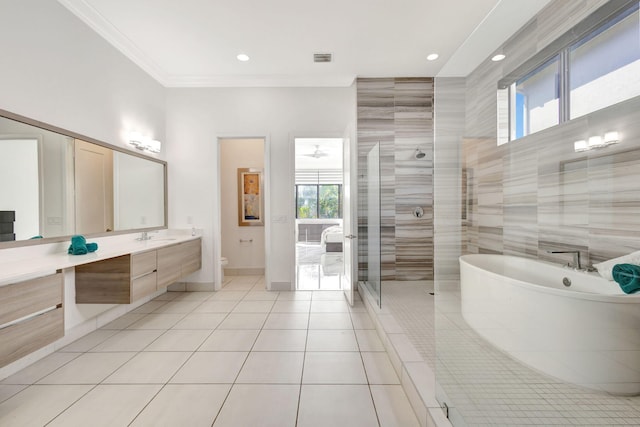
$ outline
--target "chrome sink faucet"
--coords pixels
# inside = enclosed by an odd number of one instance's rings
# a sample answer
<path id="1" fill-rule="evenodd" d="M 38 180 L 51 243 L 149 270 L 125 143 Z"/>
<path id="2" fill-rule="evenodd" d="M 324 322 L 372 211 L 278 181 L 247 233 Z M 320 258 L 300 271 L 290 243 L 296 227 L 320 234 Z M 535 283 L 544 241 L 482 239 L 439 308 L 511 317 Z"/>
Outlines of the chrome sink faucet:
<path id="1" fill-rule="evenodd" d="M 574 250 L 576 251 L 547 251 L 547 253 L 554 254 L 564 253 L 568 253 L 573 254 L 573 267 L 570 263 L 569 266 L 574 268 L 578 270 L 582 270 L 580 251 Z"/>
<path id="2" fill-rule="evenodd" d="M 143 241 L 150 240 L 151 238 L 151 236 L 149 236 L 147 231 L 143 231 L 141 234 L 141 236 L 135 240 Z"/>

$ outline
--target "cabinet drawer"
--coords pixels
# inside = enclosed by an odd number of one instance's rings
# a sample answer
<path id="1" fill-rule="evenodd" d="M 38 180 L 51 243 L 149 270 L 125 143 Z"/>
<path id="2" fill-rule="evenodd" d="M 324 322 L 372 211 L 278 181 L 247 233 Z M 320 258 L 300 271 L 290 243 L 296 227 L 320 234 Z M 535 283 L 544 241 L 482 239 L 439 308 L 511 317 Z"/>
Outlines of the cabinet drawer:
<path id="1" fill-rule="evenodd" d="M 157 264 L 157 260 L 156 251 L 149 251 L 151 252 L 146 252 L 132 255 L 131 260 L 131 277 L 135 278 L 152 272 L 156 270 Z"/>
<path id="2" fill-rule="evenodd" d="M 157 274 L 155 272 L 142 276 L 132 280 L 131 285 L 131 302 L 150 294 L 156 291 Z"/>
<path id="3" fill-rule="evenodd" d="M 52 275 L 38 278 L 0 287 L 0 306 L 2 309 L 0 312 L 0 325 L 13 321 L 33 313 L 52 307 L 54 307 L 62 303 L 62 273 Z"/>

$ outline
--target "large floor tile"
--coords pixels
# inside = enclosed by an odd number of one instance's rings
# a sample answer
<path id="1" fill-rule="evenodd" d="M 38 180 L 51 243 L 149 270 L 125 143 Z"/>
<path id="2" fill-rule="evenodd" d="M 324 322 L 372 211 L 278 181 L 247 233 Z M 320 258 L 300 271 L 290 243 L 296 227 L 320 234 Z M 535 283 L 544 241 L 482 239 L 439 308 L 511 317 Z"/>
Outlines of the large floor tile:
<path id="1" fill-rule="evenodd" d="M 274 305 L 271 311 L 273 313 L 309 313 L 311 304 L 311 300 L 277 300 Z"/>
<path id="2" fill-rule="evenodd" d="M 252 290 L 248 292 L 243 301 L 275 301 L 279 294 L 279 292 L 262 290 Z"/>
<path id="3" fill-rule="evenodd" d="M 126 328 L 130 325 L 143 318 L 147 314 L 141 313 L 128 313 L 101 327 L 100 329 L 110 329 L 121 330 Z"/>
<path id="4" fill-rule="evenodd" d="M 133 357 L 136 354 L 132 352 L 110 352 L 108 353 L 85 353 L 73 360 L 39 381 L 39 384 L 98 384 Z"/>
<path id="5" fill-rule="evenodd" d="M 21 391 L 25 389 L 29 385 L 22 385 L 4 384 L 0 384 L 0 403 L 12 397 Z"/>
<path id="6" fill-rule="evenodd" d="M 126 329 L 130 330 L 135 329 L 156 329 L 165 330 L 170 328 L 180 321 L 186 314 L 160 313 L 153 313 L 147 315 L 139 320 L 128 326 Z"/>
<path id="7" fill-rule="evenodd" d="M 103 342 L 107 339 L 119 331 L 115 330 L 106 330 L 98 329 L 78 339 L 70 344 L 59 350 L 59 352 L 84 352 L 88 351 L 99 344 Z"/>
<path id="8" fill-rule="evenodd" d="M 370 330 L 375 329 L 375 325 L 371 318 L 367 312 L 351 312 L 351 316 L 354 327 L 354 329 L 365 330 Z"/>
<path id="9" fill-rule="evenodd" d="M 255 384 L 259 383 L 280 384 L 300 384 L 301 380 L 304 356 L 304 352 L 251 352 L 248 357 L 237 379 L 236 383 L 250 383 Z"/>
<path id="10" fill-rule="evenodd" d="M 404 392 L 401 385 L 372 385 L 371 391 L 376 410 L 381 427 L 419 427 L 420 425 Z"/>
<path id="11" fill-rule="evenodd" d="M 230 389 L 231 384 L 168 384 L 160 391 L 131 424 L 132 427 L 178 426 L 201 427 L 208 427 L 212 425 Z"/>
<path id="12" fill-rule="evenodd" d="M 249 351 L 252 349 L 260 330 L 223 330 L 217 329 L 209 336 L 198 350 L 201 351 Z"/>
<path id="13" fill-rule="evenodd" d="M 161 335 L 165 332 L 161 330 L 125 330 L 120 331 L 89 351 L 96 352 L 116 352 L 139 351 L 143 350 L 146 346 L 150 344 Z"/>
<path id="14" fill-rule="evenodd" d="M 386 352 L 363 352 L 361 353 L 364 364 L 369 384 L 384 384 L 388 385 L 397 384 L 401 384 L 395 370 Z"/>
<path id="15" fill-rule="evenodd" d="M 10 376 L 2 381 L 2 384 L 29 385 L 34 383 L 53 372 L 62 366 L 79 357 L 82 353 L 67 353 L 55 352 Z"/>
<path id="16" fill-rule="evenodd" d="M 241 301 L 248 292 L 249 291 L 225 291 L 224 289 L 215 293 L 208 301 Z"/>
<path id="17" fill-rule="evenodd" d="M 234 385 L 213 426 L 218 427 L 258 426 L 263 427 L 295 427 L 299 393 L 299 385 L 261 385 L 237 384 Z"/>
<path id="18" fill-rule="evenodd" d="M 210 330 L 214 329 L 220 325 L 227 315 L 224 313 L 192 313 L 187 315 L 174 326 L 173 329 L 206 329 Z"/>
<path id="19" fill-rule="evenodd" d="M 310 313 L 309 329 L 353 329 L 353 325 L 349 313 Z"/>
<path id="20" fill-rule="evenodd" d="M 173 375 L 184 363 L 189 358 L 192 353 L 188 352 L 144 352 L 139 353 L 104 380 L 104 383 L 119 384 L 165 384 Z"/>
<path id="21" fill-rule="evenodd" d="M 173 383 L 233 383 L 247 356 L 247 352 L 196 352 L 192 356 L 173 377 L 170 382 Z"/>
<path id="22" fill-rule="evenodd" d="M 301 390 L 298 427 L 319 427 L 334 426 L 367 427 L 378 426 L 376 414 L 368 385 L 303 385 Z"/>
<path id="23" fill-rule="evenodd" d="M 193 292 L 184 292 L 173 301 L 200 301 L 200 302 L 208 300 L 212 296 L 214 295 L 214 292 L 206 291 L 197 291 Z"/>
<path id="24" fill-rule="evenodd" d="M 313 293 L 310 291 L 292 291 L 286 292 L 280 291 L 277 301 L 290 300 L 307 300 L 307 301 L 311 300 Z"/>
<path id="25" fill-rule="evenodd" d="M 167 303 L 167 301 L 157 300 L 152 300 L 131 311 L 131 313 L 141 313 L 146 314 L 151 313 L 163 305 Z"/>
<path id="26" fill-rule="evenodd" d="M 380 339 L 376 330 L 355 330 L 355 332 L 359 347 L 360 351 L 364 351 L 368 352 L 375 351 L 385 351 L 384 345 Z"/>
<path id="27" fill-rule="evenodd" d="M 308 329 L 308 323 L 309 315 L 305 313 L 271 313 L 268 317 L 263 327 L 265 329 Z"/>
<path id="28" fill-rule="evenodd" d="M 253 351 L 305 351 L 306 338 L 307 334 L 307 330 L 269 330 L 263 329 L 260 333 L 254 345 Z"/>
<path id="29" fill-rule="evenodd" d="M 220 329 L 261 329 L 265 321 L 268 314 L 266 313 L 230 313 L 218 327 Z"/>
<path id="30" fill-rule="evenodd" d="M 193 311 L 193 313 L 228 313 L 232 311 L 238 303 L 238 301 L 230 300 L 209 300 L 204 302 Z"/>
<path id="31" fill-rule="evenodd" d="M 154 299 L 153 301 L 171 301 L 178 297 L 179 296 L 185 293 L 186 292 L 177 292 L 169 291 L 162 294 L 155 298 Z"/>
<path id="32" fill-rule="evenodd" d="M 210 334 L 210 330 L 170 330 L 167 331 L 157 339 L 144 349 L 144 351 L 196 351 Z"/>
<path id="33" fill-rule="evenodd" d="M 349 351 L 353 352 L 358 351 L 358 347 L 355 335 L 353 330 L 309 330 L 306 351 Z"/>
<path id="34" fill-rule="evenodd" d="M 161 385 L 99 385 L 88 393 L 54 420 L 49 426 L 85 426 L 100 427 L 123 426 L 128 425 L 160 389 Z"/>
<path id="35" fill-rule="evenodd" d="M 312 298 L 314 301 L 325 300 L 325 301 L 330 300 L 344 301 L 345 297 L 344 292 L 340 290 L 332 291 L 324 291 L 313 291 L 313 295 Z"/>
<path id="36" fill-rule="evenodd" d="M 274 305 L 274 301 L 254 300 L 248 300 L 244 300 L 239 302 L 237 306 L 233 310 L 234 313 L 266 313 L 270 312 L 273 305 Z"/>
<path id="37" fill-rule="evenodd" d="M 89 391 L 94 386 L 86 385 L 35 385 L 29 387 L 0 404 L 0 425 L 5 426 L 43 426 Z"/>
<path id="38" fill-rule="evenodd" d="M 310 309 L 311 313 L 345 313 L 349 312 L 349 306 L 346 301 L 334 300 L 316 300 L 314 299 L 311 304 L 311 308 Z"/>
<path id="39" fill-rule="evenodd" d="M 183 301 L 175 300 L 171 301 L 155 310 L 154 313 L 163 313 L 184 314 L 189 313 L 192 311 L 202 303 L 201 301 Z"/>
<path id="40" fill-rule="evenodd" d="M 303 384 L 367 384 L 365 373 L 361 357 L 359 352 L 306 352 L 305 357 L 303 380 Z"/>

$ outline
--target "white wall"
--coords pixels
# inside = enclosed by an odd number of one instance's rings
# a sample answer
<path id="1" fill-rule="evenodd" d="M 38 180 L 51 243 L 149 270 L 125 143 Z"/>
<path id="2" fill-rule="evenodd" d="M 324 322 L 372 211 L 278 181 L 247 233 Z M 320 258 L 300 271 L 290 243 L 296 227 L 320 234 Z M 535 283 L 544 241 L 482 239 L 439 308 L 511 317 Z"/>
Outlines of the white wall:
<path id="1" fill-rule="evenodd" d="M 220 191 L 221 213 L 221 254 L 228 258 L 229 263 L 226 268 L 242 269 L 247 268 L 265 268 L 265 226 L 238 226 L 238 189 L 237 168 L 249 168 L 264 169 L 264 139 L 220 139 Z"/>
<path id="2" fill-rule="evenodd" d="M 3 65 L 0 69 L 0 108 L 116 145 L 125 146 L 125 135 L 128 131 L 137 130 L 146 135 L 164 141 L 165 134 L 164 115 L 165 89 L 56 1 L 46 0 L 3 0 L 0 4 L 0 48 Z"/>
<path id="3" fill-rule="evenodd" d="M 167 154 L 169 161 L 169 227 L 189 228 L 188 217 L 192 217 L 195 227 L 203 229 L 203 269 L 187 280 L 197 282 L 213 282 L 219 265 L 213 261 L 221 255 L 214 252 L 214 236 L 220 236 L 216 186 L 218 158 L 215 143 L 219 137 L 267 137 L 266 151 L 269 162 L 265 167 L 270 174 L 268 182 L 269 197 L 266 215 L 271 227 L 271 245 L 268 249 L 269 281 L 279 286 L 292 283 L 294 255 L 293 160 L 293 137 L 331 136 L 341 137 L 348 126 L 355 128 L 355 87 L 347 88 L 230 88 L 208 89 L 168 89 L 167 110 Z"/>

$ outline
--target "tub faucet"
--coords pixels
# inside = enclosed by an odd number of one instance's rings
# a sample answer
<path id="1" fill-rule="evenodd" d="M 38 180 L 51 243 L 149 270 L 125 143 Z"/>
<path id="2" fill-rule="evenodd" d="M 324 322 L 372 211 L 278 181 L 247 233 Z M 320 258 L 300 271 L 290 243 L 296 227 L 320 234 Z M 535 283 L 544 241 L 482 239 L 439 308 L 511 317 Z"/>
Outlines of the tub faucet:
<path id="1" fill-rule="evenodd" d="M 580 251 L 547 251 L 547 253 L 553 254 L 564 253 L 568 253 L 573 254 L 574 259 L 573 260 L 573 268 L 580 270 L 582 269 L 580 253 Z"/>

